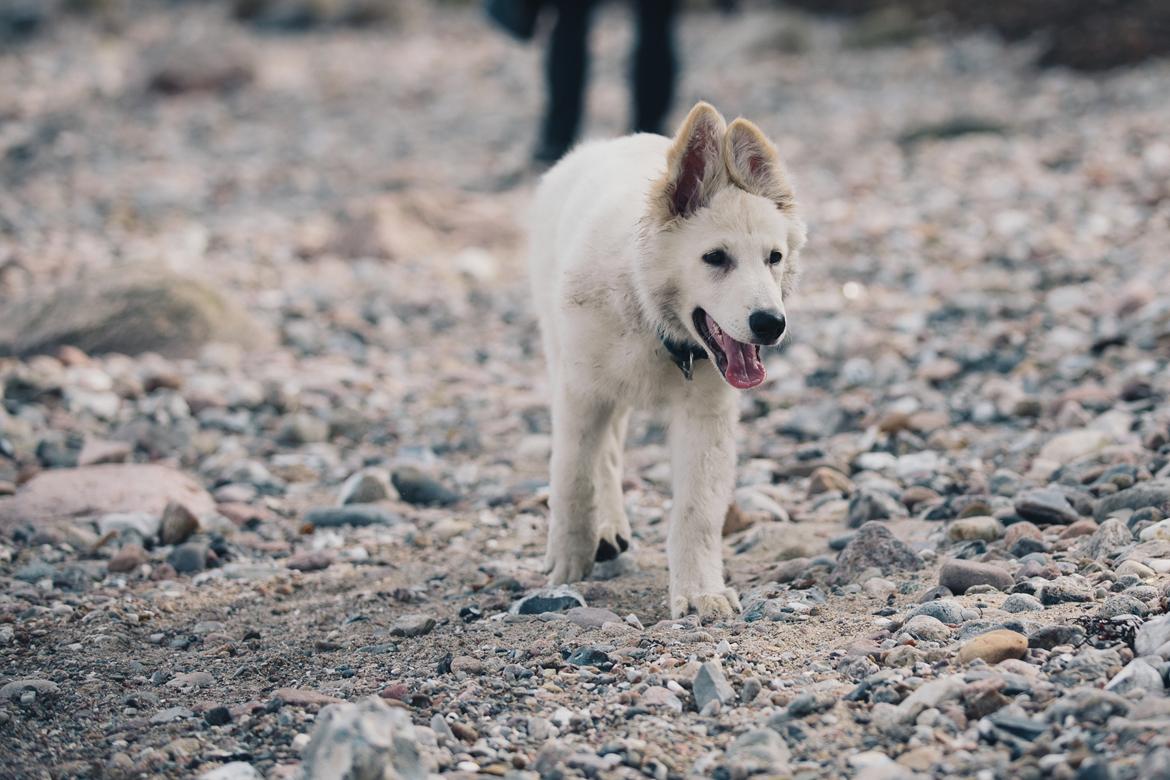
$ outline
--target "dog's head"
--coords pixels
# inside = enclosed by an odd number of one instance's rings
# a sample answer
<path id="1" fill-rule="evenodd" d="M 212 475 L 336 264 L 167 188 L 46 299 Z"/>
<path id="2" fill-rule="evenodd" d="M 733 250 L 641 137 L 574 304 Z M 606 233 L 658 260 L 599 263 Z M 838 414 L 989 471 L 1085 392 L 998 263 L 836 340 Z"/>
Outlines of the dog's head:
<path id="1" fill-rule="evenodd" d="M 678 132 L 667 155 L 665 174 L 651 189 L 640 268 L 644 306 L 667 338 L 701 344 L 730 386 L 744 390 L 762 383 L 767 376 L 759 354 L 760 346 L 778 345 L 786 329 L 784 299 L 795 278 L 797 256 L 805 241 L 805 225 L 796 212 L 795 196 L 775 147 L 753 123 L 741 118 L 729 125 L 711 105 L 700 102 L 691 111 Z"/>

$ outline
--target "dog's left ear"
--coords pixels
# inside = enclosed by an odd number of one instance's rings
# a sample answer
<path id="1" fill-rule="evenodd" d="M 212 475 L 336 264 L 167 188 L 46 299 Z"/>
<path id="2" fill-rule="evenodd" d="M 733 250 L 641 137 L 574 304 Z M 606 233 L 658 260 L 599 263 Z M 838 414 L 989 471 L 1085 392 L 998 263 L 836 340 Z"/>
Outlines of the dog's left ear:
<path id="1" fill-rule="evenodd" d="M 755 124 L 743 118 L 737 118 L 728 127 L 723 140 L 723 158 L 731 180 L 738 186 L 749 193 L 767 198 L 775 203 L 781 211 L 790 212 L 795 209 L 795 195 L 784 166 L 775 147 Z"/>

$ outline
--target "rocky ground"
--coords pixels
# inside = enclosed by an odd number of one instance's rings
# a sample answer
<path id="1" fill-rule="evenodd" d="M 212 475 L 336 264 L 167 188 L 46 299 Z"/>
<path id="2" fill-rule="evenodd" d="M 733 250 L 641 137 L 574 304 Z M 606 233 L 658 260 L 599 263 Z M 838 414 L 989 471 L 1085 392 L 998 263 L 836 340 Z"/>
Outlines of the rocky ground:
<path id="1" fill-rule="evenodd" d="M 0 57 L 0 354 L 0 642 L 0 777 L 573 777 L 1141 778 L 1170 776 L 1170 518 L 1170 140 L 1170 64 L 1155 62 L 1095 79 L 1033 68 L 1034 49 L 973 37 L 857 47 L 854 27 L 756 8 L 729 19 L 698 11 L 685 19 L 680 112 L 699 96 L 760 121 L 790 163 L 811 223 L 802 288 L 789 309 L 793 340 L 768 359 L 770 382 L 744 397 L 737 507 L 729 513 L 724 556 L 745 613 L 723 624 L 667 619 L 663 543 L 669 473 L 662 422 L 645 416 L 631 430 L 625 491 L 635 536 L 632 550 L 568 592 L 538 594 L 546 512 L 547 396 L 515 224 L 533 186 L 525 165 L 539 104 L 538 53 L 486 31 L 474 9 L 418 7 L 369 30 L 338 26 L 288 33 L 226 19 L 214 3 L 135 13 L 116 29 L 69 17 Z M 597 31 L 590 134 L 623 131 L 627 20 L 610 8 Z"/>

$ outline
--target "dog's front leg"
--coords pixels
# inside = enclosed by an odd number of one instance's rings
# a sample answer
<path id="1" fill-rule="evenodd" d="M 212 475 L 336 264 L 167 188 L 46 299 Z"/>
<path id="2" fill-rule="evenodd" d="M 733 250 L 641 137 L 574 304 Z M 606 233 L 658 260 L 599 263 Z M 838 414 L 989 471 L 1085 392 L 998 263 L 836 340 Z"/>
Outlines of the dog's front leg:
<path id="1" fill-rule="evenodd" d="M 551 513 L 546 561 L 550 585 L 581 581 L 591 572 L 598 543 L 596 474 L 613 412 L 613 405 L 561 389 L 554 401 L 552 413 L 553 440 L 551 461 L 550 500 Z"/>
<path id="2" fill-rule="evenodd" d="M 672 617 L 677 618 L 695 610 L 702 619 L 731 616 L 741 609 L 736 591 L 725 586 L 722 557 L 722 525 L 733 493 L 735 458 L 735 408 L 730 401 L 711 404 L 709 398 L 676 404 L 671 423 L 673 507 L 667 542 L 670 582 L 670 605 Z"/>

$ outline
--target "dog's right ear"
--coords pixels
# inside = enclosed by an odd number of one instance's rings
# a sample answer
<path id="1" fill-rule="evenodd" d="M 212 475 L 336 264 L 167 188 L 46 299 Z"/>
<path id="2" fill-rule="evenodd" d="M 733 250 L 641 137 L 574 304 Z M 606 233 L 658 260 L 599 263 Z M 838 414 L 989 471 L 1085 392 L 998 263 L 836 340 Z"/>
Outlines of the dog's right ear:
<path id="1" fill-rule="evenodd" d="M 693 107 L 680 128 L 668 153 L 665 175 L 654 190 L 655 211 L 663 222 L 688 217 L 708 202 L 725 178 L 725 169 L 721 156 L 721 152 L 726 125 L 724 118 L 707 102 L 699 102 Z"/>

